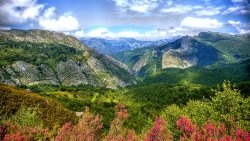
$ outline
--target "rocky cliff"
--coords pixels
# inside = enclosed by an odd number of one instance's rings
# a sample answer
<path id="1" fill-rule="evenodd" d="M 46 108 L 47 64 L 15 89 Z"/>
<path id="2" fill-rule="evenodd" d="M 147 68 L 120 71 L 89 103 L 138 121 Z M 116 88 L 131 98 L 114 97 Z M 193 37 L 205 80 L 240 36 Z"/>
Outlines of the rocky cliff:
<path id="1" fill-rule="evenodd" d="M 40 30 L 30 30 L 26 31 L 22 30 L 10 30 L 8 31 L 0 31 L 0 82 L 15 85 L 30 85 L 43 83 L 57 85 L 67 85 L 65 86 L 85 84 L 97 86 L 101 86 L 111 88 L 123 87 L 134 83 L 136 82 L 126 66 L 113 58 L 99 54 L 87 47 L 74 37 L 68 36 L 62 33 Z"/>
<path id="2" fill-rule="evenodd" d="M 184 36 L 172 42 L 166 43 L 168 44 L 152 47 L 142 48 L 134 50 L 121 52 L 113 56 L 118 60 L 123 61 L 138 75 L 142 76 L 155 74 L 158 71 L 169 68 L 180 68 L 184 69 L 193 66 L 207 66 L 215 64 L 224 63 L 231 63 L 241 61 L 250 58 L 250 45 L 249 34 L 243 35 L 232 35 L 213 32 L 202 32 L 197 36 Z"/>

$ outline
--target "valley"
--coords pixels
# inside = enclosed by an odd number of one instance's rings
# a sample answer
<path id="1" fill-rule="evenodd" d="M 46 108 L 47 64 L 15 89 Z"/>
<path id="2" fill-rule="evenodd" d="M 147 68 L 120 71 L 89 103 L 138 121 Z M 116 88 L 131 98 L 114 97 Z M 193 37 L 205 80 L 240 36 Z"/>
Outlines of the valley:
<path id="1" fill-rule="evenodd" d="M 221 138 L 225 137 L 236 138 L 234 133 L 235 127 L 241 130 L 242 136 L 250 131 L 249 113 L 250 79 L 250 64 L 249 35 L 231 35 L 213 32 L 203 32 L 196 36 L 184 36 L 172 41 L 141 43 L 141 47 L 122 49 L 105 55 L 98 52 L 110 52 L 101 48 L 91 48 L 86 45 L 76 38 L 57 32 L 42 30 L 0 30 L 0 37 L 0 116 L 0 140 L 4 130 L 13 136 L 17 134 L 21 137 L 26 137 L 29 141 L 33 138 L 45 140 L 64 140 L 90 138 L 94 140 L 125 139 L 133 135 L 134 140 L 143 140 L 152 136 L 151 132 L 157 125 L 159 121 L 163 123 L 158 136 L 164 138 L 163 140 L 179 140 L 181 133 L 185 135 L 185 131 L 180 130 L 181 125 L 175 124 L 181 120 L 192 121 L 194 127 L 201 127 L 192 133 L 194 134 L 205 128 L 208 122 L 220 130 L 219 124 L 224 124 L 226 129 Z M 29 137 L 24 136 L 32 129 L 37 130 Z M 232 111 L 228 111 L 228 107 L 233 107 Z M 15 124 L 18 130 L 12 128 Z M 164 125 L 167 120 L 168 124 Z"/>

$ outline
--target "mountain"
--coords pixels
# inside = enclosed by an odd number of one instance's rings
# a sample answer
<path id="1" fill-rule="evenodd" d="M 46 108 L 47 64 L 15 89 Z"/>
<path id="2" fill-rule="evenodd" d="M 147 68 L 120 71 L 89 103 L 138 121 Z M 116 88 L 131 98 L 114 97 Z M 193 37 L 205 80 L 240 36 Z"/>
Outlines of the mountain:
<path id="1" fill-rule="evenodd" d="M 15 85 L 30 85 L 43 83 L 47 84 L 71 86 L 72 85 L 78 85 L 82 84 L 112 88 L 123 87 L 135 83 L 133 76 L 130 74 L 126 65 L 110 57 L 98 53 L 81 43 L 82 42 L 71 36 L 68 36 L 62 33 L 54 32 L 43 30 L 10 30 L 6 31 L 0 31 L 0 82 Z"/>
<path id="2" fill-rule="evenodd" d="M 243 61 L 234 63 L 219 65 L 214 65 L 207 67 L 205 67 L 195 66 L 184 69 L 176 68 L 171 68 L 165 69 L 161 71 L 154 75 L 146 77 L 143 81 L 143 83 L 150 84 L 163 84 L 161 83 L 168 84 L 194 84 L 207 85 L 207 86 L 220 84 L 224 82 L 225 80 L 229 80 L 231 83 L 235 83 L 246 82 L 250 80 L 250 59 L 248 59 Z"/>
<path id="3" fill-rule="evenodd" d="M 85 38 L 81 39 L 81 41 L 88 46 L 92 48 L 93 48 L 101 53 L 105 54 L 110 55 L 123 51 L 126 51 L 131 50 L 136 48 L 140 48 L 150 46 L 157 46 L 165 44 L 170 41 L 173 41 L 173 39 L 167 39 L 156 41 L 142 41 L 131 38 L 121 38 L 114 40 L 110 40 L 99 38 Z"/>
<path id="4" fill-rule="evenodd" d="M 215 64 L 226 63 L 231 63 L 239 61 L 246 59 L 250 57 L 250 41 L 249 35 L 232 35 L 213 32 L 202 32 L 197 36 L 185 36 L 178 39 L 173 42 L 168 43 L 164 45 L 157 46 L 149 48 L 148 47 L 127 51 L 120 52 L 112 56 L 123 62 L 129 66 L 134 72 L 136 74 L 140 76 L 149 76 L 155 74 L 163 69 L 172 68 L 180 68 L 184 69 L 193 66 L 207 66 Z"/>

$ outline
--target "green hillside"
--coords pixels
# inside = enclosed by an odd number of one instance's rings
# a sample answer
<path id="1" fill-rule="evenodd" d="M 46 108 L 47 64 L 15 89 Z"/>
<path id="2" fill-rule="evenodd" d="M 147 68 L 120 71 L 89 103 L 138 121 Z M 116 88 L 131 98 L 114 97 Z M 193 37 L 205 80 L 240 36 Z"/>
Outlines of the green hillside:
<path id="1" fill-rule="evenodd" d="M 207 66 L 217 64 L 233 63 L 241 61 L 250 58 L 250 43 L 248 34 L 244 35 L 233 35 L 225 34 L 214 32 L 203 32 L 196 36 L 190 37 L 186 36 L 169 43 L 165 45 L 159 46 L 136 49 L 129 51 L 125 51 L 117 53 L 114 57 L 128 65 L 139 77 L 146 77 L 157 74 L 161 73 L 163 69 L 170 68 L 186 68 L 194 66 Z M 198 70 L 203 68 L 197 67 Z"/>
<path id="2" fill-rule="evenodd" d="M 9 118 L 17 112 L 23 108 L 34 108 L 38 114 L 38 118 L 42 121 L 43 126 L 47 127 L 52 128 L 57 125 L 61 125 L 69 121 L 75 123 L 78 119 L 73 111 L 70 111 L 64 107 L 58 102 L 57 101 L 50 98 L 46 98 L 38 95 L 39 94 L 29 92 L 29 91 L 23 89 L 19 89 L 15 87 L 9 86 L 4 84 L 0 84 L 0 108 L 1 106 L 0 115 L 0 120 L 8 119 Z"/>
<path id="3" fill-rule="evenodd" d="M 60 85 L 73 86 L 82 84 L 89 85 L 113 88 L 123 87 L 134 83 L 134 79 L 131 73 L 128 72 L 128 68 L 122 63 L 109 57 L 97 53 L 84 45 L 76 38 L 60 33 L 42 30 L 17 30 L 1 31 L 0 29 L 0 82 L 15 85 L 23 85 L 46 84 Z"/>
<path id="4" fill-rule="evenodd" d="M 238 63 L 226 64 L 214 65 L 207 67 L 196 67 L 196 66 L 184 69 L 172 68 L 166 69 L 154 75 L 145 78 L 142 83 L 157 83 L 178 84 L 191 84 L 212 85 L 216 85 L 221 83 L 225 80 L 228 80 L 233 83 L 237 83 L 241 82 L 248 81 L 250 80 L 250 61 L 249 59 Z"/>

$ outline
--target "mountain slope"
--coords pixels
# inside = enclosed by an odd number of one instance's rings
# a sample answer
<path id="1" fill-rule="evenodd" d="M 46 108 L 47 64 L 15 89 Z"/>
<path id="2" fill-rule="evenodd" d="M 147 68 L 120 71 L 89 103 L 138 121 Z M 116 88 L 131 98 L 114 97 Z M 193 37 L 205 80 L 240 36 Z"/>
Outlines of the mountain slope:
<path id="1" fill-rule="evenodd" d="M 114 40 L 110 40 L 99 38 L 84 38 L 80 40 L 88 46 L 100 52 L 101 53 L 111 55 L 122 51 L 126 51 L 134 49 L 139 48 L 150 46 L 158 46 L 164 44 L 165 44 L 170 41 L 174 41 L 168 39 L 156 41 L 142 41 L 131 38 L 122 38 Z"/>
<path id="2" fill-rule="evenodd" d="M 99 54 L 82 44 L 80 41 L 73 37 L 65 35 L 62 33 L 53 32 L 42 30 L 30 30 L 26 31 L 22 30 L 10 30 L 8 31 L 0 31 L 0 82 L 1 82 L 13 85 L 31 85 L 41 83 L 70 86 L 71 85 L 76 85 L 85 84 L 112 88 L 123 87 L 127 85 L 135 83 L 132 75 L 128 72 L 128 68 L 123 64 L 107 56 Z"/>
<path id="3" fill-rule="evenodd" d="M 246 59 L 250 57 L 250 50 L 249 48 L 250 44 L 249 40 L 249 35 L 231 35 L 212 32 L 203 32 L 196 36 L 191 37 L 189 36 L 185 36 L 173 42 L 171 42 L 165 45 L 157 46 L 149 48 L 142 48 L 129 51 L 124 51 L 113 55 L 115 58 L 127 64 L 137 75 L 142 76 L 149 76 L 167 68 L 187 68 L 193 66 L 206 66 L 214 64 L 226 63 L 230 63 L 235 62 Z"/>
<path id="4" fill-rule="evenodd" d="M 245 82 L 250 80 L 250 59 L 241 62 L 219 65 L 215 65 L 208 67 L 203 67 L 195 66 L 188 68 L 184 69 L 176 68 L 171 68 L 165 69 L 158 73 L 154 75 L 145 78 L 143 82 L 143 83 L 152 84 L 160 83 L 173 84 L 181 84 L 185 83 L 190 84 L 213 85 L 221 84 L 224 80 L 228 80 L 232 83 L 236 83 Z"/>

